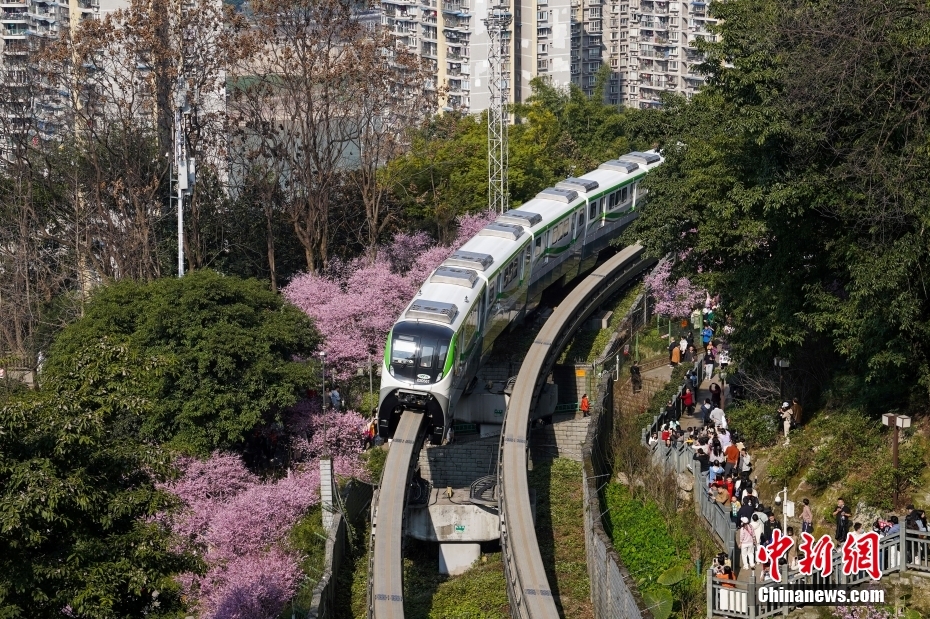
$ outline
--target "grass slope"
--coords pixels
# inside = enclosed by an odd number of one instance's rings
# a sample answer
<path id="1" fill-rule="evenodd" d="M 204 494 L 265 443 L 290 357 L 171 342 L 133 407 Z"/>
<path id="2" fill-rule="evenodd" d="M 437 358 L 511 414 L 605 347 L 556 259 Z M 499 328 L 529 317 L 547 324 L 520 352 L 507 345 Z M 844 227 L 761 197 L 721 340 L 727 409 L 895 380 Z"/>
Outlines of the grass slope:
<path id="1" fill-rule="evenodd" d="M 586 564 L 584 532 L 584 515 L 581 464 L 567 459 L 557 459 L 534 463 L 534 468 L 529 474 L 530 486 L 536 490 L 536 529 L 543 561 L 551 589 L 555 597 L 562 617 L 573 619 L 587 619 L 594 616 L 590 598 L 590 586 Z"/>

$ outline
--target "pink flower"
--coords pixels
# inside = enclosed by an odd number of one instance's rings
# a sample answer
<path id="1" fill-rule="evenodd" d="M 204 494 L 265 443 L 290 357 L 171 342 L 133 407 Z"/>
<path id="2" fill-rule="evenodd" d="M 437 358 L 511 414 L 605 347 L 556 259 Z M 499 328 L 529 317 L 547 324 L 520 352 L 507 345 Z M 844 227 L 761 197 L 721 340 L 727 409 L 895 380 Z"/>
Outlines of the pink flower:
<path id="1" fill-rule="evenodd" d="M 375 260 L 359 258 L 349 263 L 334 263 L 325 275 L 303 274 L 296 277 L 283 291 L 285 298 L 314 319 L 317 328 L 325 339 L 327 366 L 339 380 L 344 380 L 355 374 L 359 367 L 368 367 L 369 360 L 376 364 L 380 363 L 388 333 L 402 311 L 431 272 L 459 246 L 469 239 L 495 217 L 486 213 L 478 215 L 466 215 L 460 219 L 458 237 L 451 247 L 435 245 L 425 233 L 396 234 L 390 243 L 379 251 Z"/>
<path id="2" fill-rule="evenodd" d="M 663 259 L 644 280 L 646 289 L 656 302 L 655 310 L 657 314 L 674 318 L 688 317 L 693 309 L 701 305 L 707 292 L 691 284 L 690 280 L 683 277 L 674 282 L 670 281 L 672 266 L 671 261 Z"/>

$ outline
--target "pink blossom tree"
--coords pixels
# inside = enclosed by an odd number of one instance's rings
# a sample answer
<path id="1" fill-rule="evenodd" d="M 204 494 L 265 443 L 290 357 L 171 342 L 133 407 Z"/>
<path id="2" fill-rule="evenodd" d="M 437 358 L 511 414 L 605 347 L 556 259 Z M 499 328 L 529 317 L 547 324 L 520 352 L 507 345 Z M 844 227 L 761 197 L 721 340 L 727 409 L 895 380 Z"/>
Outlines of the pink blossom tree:
<path id="1" fill-rule="evenodd" d="M 313 318 L 325 341 L 327 364 L 337 379 L 344 380 L 352 376 L 359 367 L 367 365 L 369 358 L 377 362 L 382 356 L 387 335 L 400 313 L 432 271 L 454 251 L 495 217 L 486 213 L 478 215 L 466 215 L 460 219 L 458 235 L 451 247 L 437 245 L 424 233 L 398 233 L 373 261 L 363 256 L 348 263 L 336 264 L 325 274 L 306 273 L 295 277 L 283 291 L 285 298 Z"/>
<path id="2" fill-rule="evenodd" d="M 656 303 L 655 308 L 657 314 L 674 318 L 688 317 L 693 309 L 702 305 L 706 295 L 706 291 L 692 284 L 688 278 L 682 277 L 676 280 L 671 276 L 672 264 L 670 260 L 663 260 L 644 278 L 644 285 L 649 294 L 654 298 Z"/>
<path id="3" fill-rule="evenodd" d="M 248 471 L 239 455 L 215 453 L 205 461 L 188 458 L 179 459 L 180 477 L 162 486 L 180 499 L 182 507 L 179 511 L 161 516 L 178 536 L 180 543 L 199 552 L 208 566 L 204 575 L 182 574 L 179 580 L 203 619 L 262 619 L 278 617 L 304 579 L 300 567 L 301 556 L 287 544 L 289 532 L 307 510 L 319 502 L 319 458 L 325 456 L 332 457 L 338 475 L 361 475 L 360 459 L 365 418 L 353 411 L 342 412 L 322 411 L 318 401 L 303 400 L 284 417 L 290 431 L 299 435 L 292 440 L 298 463 L 288 476 L 279 480 L 263 481 Z"/>

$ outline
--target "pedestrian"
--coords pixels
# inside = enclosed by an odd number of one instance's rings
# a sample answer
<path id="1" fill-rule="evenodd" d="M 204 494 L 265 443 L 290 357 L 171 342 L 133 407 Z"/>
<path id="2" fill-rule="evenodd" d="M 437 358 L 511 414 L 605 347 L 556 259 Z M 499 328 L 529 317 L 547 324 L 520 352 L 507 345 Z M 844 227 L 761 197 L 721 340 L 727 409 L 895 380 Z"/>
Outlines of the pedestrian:
<path id="1" fill-rule="evenodd" d="M 720 407 L 714 407 L 710 413 L 710 417 L 712 422 L 715 427 L 725 429 L 727 426 L 727 424 L 724 412 Z"/>
<path id="2" fill-rule="evenodd" d="M 729 353 L 722 345 L 720 350 L 717 355 L 717 362 L 720 368 L 720 372 L 725 372 L 730 362 Z"/>
<path id="3" fill-rule="evenodd" d="M 802 422 L 803 418 L 803 407 L 799 403 L 798 398 L 793 398 L 791 407 L 792 411 L 793 423 L 795 427 L 800 426 Z"/>
<path id="4" fill-rule="evenodd" d="M 675 353 L 678 349 L 678 342 L 669 337 L 669 341 L 667 349 L 668 351 L 669 366 L 671 367 L 674 365 L 673 361 L 673 357 Z M 680 350 L 679 353 L 680 356 Z"/>
<path id="5" fill-rule="evenodd" d="M 705 349 L 707 349 L 714 335 L 714 331 L 708 322 L 702 331 L 702 341 Z"/>
<path id="6" fill-rule="evenodd" d="M 754 569 L 756 564 L 756 553 L 755 536 L 748 517 L 744 516 L 740 518 L 741 525 L 739 538 L 741 553 L 741 561 L 742 569 Z"/>
<path id="7" fill-rule="evenodd" d="M 673 367 L 678 365 L 681 361 L 681 351 L 677 343 L 671 351 L 671 364 Z"/>
<path id="8" fill-rule="evenodd" d="M 687 411 L 687 416 L 693 416 L 695 408 L 695 399 L 694 394 L 691 388 L 687 387 L 682 397 L 682 403 L 684 407 Z"/>
<path id="9" fill-rule="evenodd" d="M 634 394 L 639 392 L 642 387 L 642 383 L 641 372 L 638 361 L 634 361 L 630 368 L 631 382 L 632 389 Z"/>
<path id="10" fill-rule="evenodd" d="M 808 498 L 804 498 L 802 502 L 803 506 L 801 516 L 802 527 L 801 529 L 803 534 L 805 532 L 813 535 L 813 527 L 812 523 L 813 517 Z"/>
<path id="11" fill-rule="evenodd" d="M 580 409 L 582 413 L 583 417 L 588 417 L 590 413 L 590 404 L 586 392 L 582 397 L 580 405 Z"/>
<path id="12" fill-rule="evenodd" d="M 852 515 L 843 498 L 839 498 L 837 501 L 837 506 L 832 514 L 836 520 L 836 541 L 841 544 L 845 541 L 849 531 L 849 521 Z"/>
<path id="13" fill-rule="evenodd" d="M 341 409 L 341 397 L 336 387 L 333 387 L 330 393 L 330 400 L 332 408 L 339 410 Z"/>
<path id="14" fill-rule="evenodd" d="M 791 526 L 787 526 L 786 535 L 794 542 L 788 550 L 787 555 L 787 563 L 790 570 L 797 570 L 799 567 L 799 563 L 797 554 L 800 541 L 795 536 L 795 529 Z"/>
<path id="15" fill-rule="evenodd" d="M 741 456 L 740 459 L 741 476 L 743 480 L 748 481 L 752 470 L 751 459 L 750 455 L 744 446 L 742 442 L 736 444 L 740 451 Z"/>
<path id="16" fill-rule="evenodd" d="M 668 420 L 678 420 L 679 414 L 675 405 L 674 398 L 670 398 L 665 408 L 665 418 Z"/>
<path id="17" fill-rule="evenodd" d="M 710 387 L 711 399 L 712 404 L 716 407 L 721 407 L 722 401 L 722 391 L 720 385 L 717 383 L 712 383 Z"/>
<path id="18" fill-rule="evenodd" d="M 704 379 L 710 381 L 713 375 L 714 366 L 716 358 L 711 345 L 707 350 L 704 357 Z"/>
<path id="19" fill-rule="evenodd" d="M 783 422 L 784 435 L 785 439 L 784 445 L 786 446 L 790 445 L 790 441 L 789 434 L 793 417 L 792 411 L 788 402 L 784 402 L 779 412 L 779 416 L 782 418 Z"/>
<path id="20" fill-rule="evenodd" d="M 705 427 L 710 425 L 711 421 L 711 414 L 713 407 L 709 398 L 706 398 L 700 409 L 701 410 L 702 422 Z"/>
<path id="21" fill-rule="evenodd" d="M 728 476 L 735 471 L 738 465 L 740 456 L 740 449 L 735 445 L 731 443 L 724 448 L 724 454 L 726 459 L 724 471 Z"/>
<path id="22" fill-rule="evenodd" d="M 681 354 L 683 355 L 686 353 L 688 346 L 688 342 L 684 334 L 682 334 L 679 341 L 679 346 Z"/>
<path id="23" fill-rule="evenodd" d="M 756 545 L 757 547 L 761 545 L 764 523 L 760 517 L 758 511 L 751 516 L 750 523 L 752 528 Z"/>

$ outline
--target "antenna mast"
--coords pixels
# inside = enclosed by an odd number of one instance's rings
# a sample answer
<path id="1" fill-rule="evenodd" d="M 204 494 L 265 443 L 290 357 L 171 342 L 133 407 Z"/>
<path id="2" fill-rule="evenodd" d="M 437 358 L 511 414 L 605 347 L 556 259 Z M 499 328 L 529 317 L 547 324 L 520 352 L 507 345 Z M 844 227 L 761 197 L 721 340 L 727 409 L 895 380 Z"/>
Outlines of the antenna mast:
<path id="1" fill-rule="evenodd" d="M 488 32 L 489 38 L 490 105 L 488 109 L 488 125 L 487 130 L 488 152 L 489 208 L 503 214 L 508 208 L 509 203 L 508 168 L 508 131 L 507 104 L 509 100 L 509 72 L 505 76 L 504 65 L 509 56 L 509 39 L 504 39 L 503 34 L 513 21 L 508 5 L 497 5 L 489 8 L 488 17 L 483 20 Z"/>

